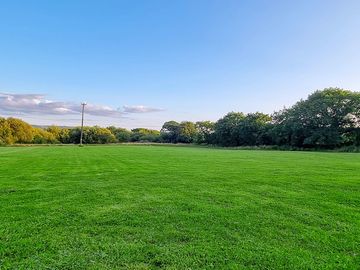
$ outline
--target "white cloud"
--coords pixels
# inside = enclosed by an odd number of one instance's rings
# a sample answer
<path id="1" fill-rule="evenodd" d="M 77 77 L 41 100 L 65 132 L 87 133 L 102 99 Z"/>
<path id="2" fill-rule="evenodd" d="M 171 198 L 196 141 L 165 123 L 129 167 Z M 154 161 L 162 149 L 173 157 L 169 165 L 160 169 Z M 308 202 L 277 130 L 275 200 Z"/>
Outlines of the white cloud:
<path id="1" fill-rule="evenodd" d="M 156 108 L 144 106 L 142 105 L 130 106 L 124 105 L 123 108 L 125 113 L 144 113 L 155 112 L 162 111 L 164 110 L 160 108 Z"/>
<path id="2" fill-rule="evenodd" d="M 37 114 L 60 115 L 64 115 L 79 114 L 81 111 L 81 107 L 79 103 L 69 102 L 53 101 L 45 99 L 45 95 L 39 94 L 19 94 L 1 93 L 0 91 L 0 111 L 5 113 L 26 114 Z M 85 108 L 86 115 L 87 114 L 95 116 L 112 117 L 121 117 L 125 114 L 132 113 L 146 113 L 150 112 L 161 111 L 162 109 L 153 108 L 144 106 L 124 106 L 122 110 L 117 109 L 107 106 L 92 104 L 87 104 Z"/>
<path id="3" fill-rule="evenodd" d="M 32 114 L 32 113 L 43 114 L 63 115 L 72 114 L 77 114 L 81 112 L 81 108 L 80 104 L 69 102 L 63 102 L 47 100 L 45 99 L 45 95 L 37 94 L 20 94 L 0 93 L 0 110 L 8 113 L 11 112 L 15 113 Z M 86 113 L 90 115 L 103 116 L 111 116 L 116 117 L 121 116 L 121 112 L 117 110 L 107 106 L 96 105 L 92 104 L 88 104 L 86 107 Z"/>

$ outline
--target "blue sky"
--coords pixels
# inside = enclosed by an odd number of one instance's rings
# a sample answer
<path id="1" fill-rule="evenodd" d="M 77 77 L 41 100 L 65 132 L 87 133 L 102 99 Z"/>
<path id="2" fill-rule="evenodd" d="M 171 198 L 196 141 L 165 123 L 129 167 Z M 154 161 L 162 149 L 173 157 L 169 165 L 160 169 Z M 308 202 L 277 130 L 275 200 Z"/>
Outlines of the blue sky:
<path id="1" fill-rule="evenodd" d="M 336 86 L 356 91 L 360 90 L 360 1 L 243 1 L 239 0 L 145 1 L 65 1 L 2 1 L 0 8 L 0 115 L 20 117 L 34 124 L 79 125 L 79 103 L 85 99 L 89 104 L 86 125 L 107 125 L 111 124 L 131 128 L 139 127 L 160 128 L 163 122 L 169 120 L 216 120 L 230 111 L 254 112 L 259 111 L 269 113 L 290 105 L 317 89 Z"/>

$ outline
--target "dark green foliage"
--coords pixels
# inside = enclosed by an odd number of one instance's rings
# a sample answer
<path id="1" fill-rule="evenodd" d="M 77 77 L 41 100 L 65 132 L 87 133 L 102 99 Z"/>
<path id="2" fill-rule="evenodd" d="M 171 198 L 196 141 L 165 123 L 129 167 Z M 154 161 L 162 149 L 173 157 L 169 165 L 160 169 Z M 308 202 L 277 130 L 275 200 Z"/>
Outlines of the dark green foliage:
<path id="1" fill-rule="evenodd" d="M 177 143 L 178 141 L 179 136 L 180 132 L 180 125 L 178 122 L 174 121 L 168 121 L 163 124 L 161 131 L 161 137 L 163 142 L 172 143 Z"/>
<path id="2" fill-rule="evenodd" d="M 243 144 L 241 137 L 240 128 L 241 123 L 244 121 L 245 117 L 246 116 L 242 113 L 231 112 L 216 122 L 215 127 L 215 135 L 217 144 L 224 146 L 238 146 Z"/>
<path id="3" fill-rule="evenodd" d="M 271 139 L 269 135 L 270 124 L 272 119 L 269 115 L 258 112 L 252 113 L 246 115 L 241 124 L 238 128 L 239 128 L 239 132 L 241 139 L 242 145 L 249 145 L 247 146 L 256 145 L 266 145 L 271 144 Z"/>
<path id="4" fill-rule="evenodd" d="M 189 121 L 185 121 L 180 123 L 179 127 L 178 142 L 183 143 L 191 143 L 195 141 L 197 131 L 196 128 L 195 124 Z"/>
<path id="5" fill-rule="evenodd" d="M 307 100 L 302 100 L 297 103 L 291 108 L 282 110 L 274 115 L 274 123 L 273 136 L 276 144 L 286 144 L 299 147 L 309 147 L 332 148 L 352 144 L 358 144 L 360 121 L 360 93 L 344 90 L 337 88 L 329 88 L 322 91 L 317 91 L 310 95 Z"/>
<path id="6" fill-rule="evenodd" d="M 112 143 L 116 142 L 115 136 L 113 135 L 109 129 L 103 128 L 96 126 L 94 127 L 84 127 L 83 132 L 83 143 L 86 144 L 101 144 Z M 81 129 L 79 128 L 75 128 L 70 130 L 70 134 L 69 135 L 71 144 L 72 143 L 79 143 L 80 141 Z"/>
<path id="7" fill-rule="evenodd" d="M 160 133 L 158 130 L 154 130 L 143 128 L 137 128 L 131 130 L 132 134 L 131 133 L 130 141 L 135 142 L 159 142 L 160 140 Z"/>
<path id="8" fill-rule="evenodd" d="M 218 121 L 215 126 L 215 136 L 218 144 L 225 146 L 242 146 L 261 145 L 270 144 L 271 140 L 268 132 L 272 118 L 268 115 L 259 112 L 245 115 L 241 113 L 235 113 L 233 112 L 228 114 L 223 118 Z"/>
<path id="9" fill-rule="evenodd" d="M 115 137 L 117 142 L 123 143 L 124 142 L 128 142 L 130 141 L 132 132 L 124 128 L 117 128 L 113 126 L 109 127 L 108 128 Z"/>
<path id="10" fill-rule="evenodd" d="M 196 131 L 195 142 L 198 144 L 214 144 L 215 142 L 215 133 L 214 135 L 215 129 L 215 123 L 214 123 L 210 121 L 198 121 L 200 122 L 196 122 L 195 127 L 196 125 Z"/>
<path id="11" fill-rule="evenodd" d="M 184 121 L 180 123 L 179 123 L 175 121 L 168 121 L 170 122 L 165 122 L 161 130 L 161 138 L 162 142 L 171 143 L 191 143 L 196 141 L 197 134 L 197 130 L 196 125 L 192 122 L 188 121 Z"/>

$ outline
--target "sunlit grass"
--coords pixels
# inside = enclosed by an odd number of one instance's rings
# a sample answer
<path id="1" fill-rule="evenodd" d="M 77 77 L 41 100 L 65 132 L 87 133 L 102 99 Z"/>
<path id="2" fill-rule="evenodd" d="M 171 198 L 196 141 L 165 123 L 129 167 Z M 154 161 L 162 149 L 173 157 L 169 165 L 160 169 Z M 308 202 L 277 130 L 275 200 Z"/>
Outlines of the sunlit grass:
<path id="1" fill-rule="evenodd" d="M 186 147 L 144 146 L 90 146 L 82 147 L 38 147 L 0 148 L 0 269 L 106 269 L 121 268 L 140 269 L 157 268 L 182 269 L 325 269 L 358 269 L 360 262 L 360 155 L 348 153 L 285 152 L 269 151 L 242 151 Z"/>

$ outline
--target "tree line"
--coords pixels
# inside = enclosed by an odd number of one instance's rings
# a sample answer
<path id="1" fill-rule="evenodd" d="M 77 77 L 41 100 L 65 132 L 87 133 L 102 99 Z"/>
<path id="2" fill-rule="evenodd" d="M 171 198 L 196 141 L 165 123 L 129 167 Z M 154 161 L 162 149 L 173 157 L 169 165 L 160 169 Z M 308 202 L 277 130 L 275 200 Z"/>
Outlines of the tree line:
<path id="1" fill-rule="evenodd" d="M 206 121 L 193 122 L 187 121 L 180 122 L 172 121 L 165 122 L 160 131 L 143 128 L 129 130 L 112 126 L 105 128 L 97 126 L 89 127 L 84 127 L 83 140 L 84 144 L 99 144 L 133 142 L 180 143 L 190 143 L 230 147 L 245 146 L 261 146 L 265 145 L 301 148 L 317 148 L 330 149 L 347 146 L 360 146 L 360 93 L 338 88 L 328 88 L 321 91 L 316 91 L 310 95 L 305 100 L 301 100 L 289 108 L 285 108 L 270 115 L 259 112 L 253 113 L 230 112 L 216 122 Z M 54 143 L 69 144 L 77 144 L 80 140 L 80 127 L 66 128 L 54 126 L 43 128 L 33 127 L 20 119 L 12 118 L 0 118 L 0 144 L 50 144 Z"/>

